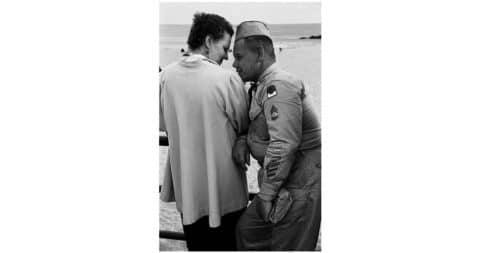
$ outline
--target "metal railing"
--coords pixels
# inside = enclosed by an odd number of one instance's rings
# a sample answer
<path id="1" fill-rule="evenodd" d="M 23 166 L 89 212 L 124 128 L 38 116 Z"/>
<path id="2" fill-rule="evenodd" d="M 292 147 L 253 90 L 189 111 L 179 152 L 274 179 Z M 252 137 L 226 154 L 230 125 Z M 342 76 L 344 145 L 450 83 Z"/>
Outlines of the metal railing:
<path id="1" fill-rule="evenodd" d="M 160 135 L 159 141 L 159 145 L 162 146 L 167 146 L 169 145 L 168 138 L 167 136 Z"/>
<path id="2" fill-rule="evenodd" d="M 160 232 L 159 237 L 163 239 L 178 240 L 180 240 L 185 241 L 186 239 L 184 233 L 179 232 L 169 231 L 160 230 Z"/>
<path id="3" fill-rule="evenodd" d="M 160 230 L 159 237 L 163 239 L 180 240 L 186 241 L 184 240 L 186 240 L 184 234 L 185 233 L 172 231 Z M 161 135 L 160 136 L 159 141 L 159 145 L 162 146 L 167 146 L 169 145 L 168 138 L 167 136 Z M 256 195 L 256 193 L 249 193 L 249 197 L 248 195 L 250 202 Z M 159 192 L 161 192 L 161 188 L 162 186 L 160 184 L 159 188 Z"/>

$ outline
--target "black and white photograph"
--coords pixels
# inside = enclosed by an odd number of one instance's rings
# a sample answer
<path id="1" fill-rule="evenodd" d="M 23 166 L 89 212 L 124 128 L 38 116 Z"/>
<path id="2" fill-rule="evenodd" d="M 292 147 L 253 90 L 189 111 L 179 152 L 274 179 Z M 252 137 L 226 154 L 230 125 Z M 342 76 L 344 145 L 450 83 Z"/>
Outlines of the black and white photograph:
<path id="1" fill-rule="evenodd" d="M 255 250 L 284 251 L 320 251 L 321 203 L 321 13 L 321 2 L 296 3 L 292 2 L 180 2 L 176 3 L 160 2 L 160 42 L 160 199 L 160 250 L 243 251 Z"/>
<path id="2" fill-rule="evenodd" d="M 1 0 L 0 13 L 0 252 L 94 253 L 98 252 L 133 253 L 204 251 L 287 251 L 339 253 L 480 252 L 480 116 L 480 32 L 480 9 L 477 1 L 404 0 L 400 1 L 370 0 L 152 0 L 92 0 L 72 1 L 50 0 Z"/>

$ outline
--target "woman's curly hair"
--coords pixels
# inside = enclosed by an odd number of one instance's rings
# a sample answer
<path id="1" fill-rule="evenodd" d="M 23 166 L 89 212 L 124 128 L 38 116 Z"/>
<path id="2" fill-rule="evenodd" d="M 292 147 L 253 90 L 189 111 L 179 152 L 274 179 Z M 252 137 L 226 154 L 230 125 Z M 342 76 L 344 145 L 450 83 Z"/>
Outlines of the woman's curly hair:
<path id="1" fill-rule="evenodd" d="M 231 37 L 234 32 L 231 24 L 224 18 L 220 16 L 215 14 L 203 13 L 195 13 L 187 42 L 190 49 L 195 50 L 204 44 L 205 39 L 207 35 L 210 35 L 215 41 L 221 39 L 226 31 Z"/>

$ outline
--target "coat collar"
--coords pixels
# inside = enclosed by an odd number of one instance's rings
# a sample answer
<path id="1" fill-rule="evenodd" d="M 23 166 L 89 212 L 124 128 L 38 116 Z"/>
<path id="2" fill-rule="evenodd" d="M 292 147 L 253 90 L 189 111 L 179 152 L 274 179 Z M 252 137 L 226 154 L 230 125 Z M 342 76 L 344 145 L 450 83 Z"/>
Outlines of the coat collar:
<path id="1" fill-rule="evenodd" d="M 188 64 L 201 62 L 202 61 L 206 61 L 216 65 L 219 65 L 216 62 L 200 54 L 188 53 L 188 52 L 182 55 L 182 62 L 184 62 Z"/>

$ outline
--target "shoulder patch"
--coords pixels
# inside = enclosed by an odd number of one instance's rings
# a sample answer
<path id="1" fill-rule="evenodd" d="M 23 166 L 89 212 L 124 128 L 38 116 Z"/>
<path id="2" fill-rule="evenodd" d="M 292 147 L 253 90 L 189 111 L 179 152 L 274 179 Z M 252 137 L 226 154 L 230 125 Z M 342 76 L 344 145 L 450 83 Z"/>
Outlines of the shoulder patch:
<path id="1" fill-rule="evenodd" d="M 271 85 L 267 87 L 267 98 L 270 98 L 276 95 L 277 95 L 276 87 L 273 85 Z"/>
<path id="2" fill-rule="evenodd" d="M 276 120 L 279 116 L 279 113 L 277 108 L 274 104 L 271 108 L 270 112 L 271 114 L 271 118 L 272 120 Z"/>

